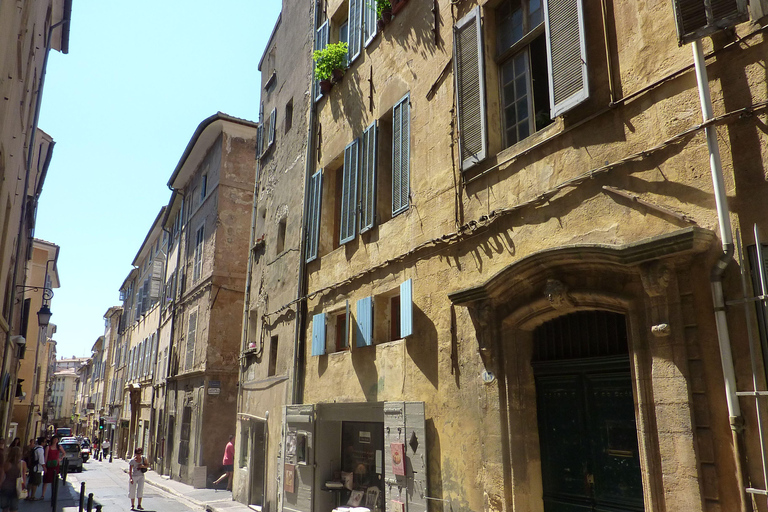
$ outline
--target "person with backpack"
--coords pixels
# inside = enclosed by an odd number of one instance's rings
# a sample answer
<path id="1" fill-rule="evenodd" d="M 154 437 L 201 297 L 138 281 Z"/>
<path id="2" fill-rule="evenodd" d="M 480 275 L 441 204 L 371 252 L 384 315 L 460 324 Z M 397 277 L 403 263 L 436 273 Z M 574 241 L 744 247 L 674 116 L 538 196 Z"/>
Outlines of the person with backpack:
<path id="1" fill-rule="evenodd" d="M 44 444 L 46 440 L 45 437 L 38 437 L 34 446 L 31 452 L 30 458 L 28 462 L 29 475 L 27 484 L 28 490 L 28 495 L 27 500 L 31 501 L 42 500 L 44 495 L 39 498 L 39 499 L 35 497 L 36 491 L 42 480 L 42 474 L 45 469 L 45 453 Z"/>

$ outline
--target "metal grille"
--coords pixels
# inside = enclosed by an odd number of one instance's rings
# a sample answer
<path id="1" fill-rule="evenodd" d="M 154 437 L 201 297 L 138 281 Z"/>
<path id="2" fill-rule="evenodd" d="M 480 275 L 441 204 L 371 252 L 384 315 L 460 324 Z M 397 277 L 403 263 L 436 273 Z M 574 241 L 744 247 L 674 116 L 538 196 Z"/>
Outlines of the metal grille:
<path id="1" fill-rule="evenodd" d="M 538 362 L 571 359 L 577 359 L 621 355 L 628 354 L 628 349 L 626 323 L 624 315 L 605 311 L 588 311 L 569 314 L 547 322 L 536 328 L 534 332 L 534 361 Z"/>

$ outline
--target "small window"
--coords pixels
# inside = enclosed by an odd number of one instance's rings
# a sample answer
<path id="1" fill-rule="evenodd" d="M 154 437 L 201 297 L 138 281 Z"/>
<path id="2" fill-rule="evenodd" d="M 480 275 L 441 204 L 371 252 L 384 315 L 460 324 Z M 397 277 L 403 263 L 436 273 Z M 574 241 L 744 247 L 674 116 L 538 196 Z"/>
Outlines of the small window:
<path id="1" fill-rule="evenodd" d="M 276 373 L 276 369 L 278 350 L 278 336 L 272 336 L 270 339 L 270 347 L 268 367 L 268 376 L 274 376 Z"/>
<path id="2" fill-rule="evenodd" d="M 335 351 L 343 351 L 349 349 L 348 317 L 348 313 L 345 311 L 334 315 L 334 320 L 335 326 L 334 331 L 335 333 Z"/>
<path id="3" fill-rule="evenodd" d="M 389 308 L 390 313 L 389 317 L 390 329 L 390 335 L 389 340 L 392 341 L 401 339 L 400 328 L 401 321 L 400 318 L 400 296 L 396 295 L 390 299 Z"/>
<path id="4" fill-rule="evenodd" d="M 200 201 L 202 202 L 205 198 L 207 195 L 208 175 L 204 174 L 201 179 L 200 194 Z"/>
<path id="5" fill-rule="evenodd" d="M 276 255 L 281 254 L 284 250 L 285 241 L 286 233 L 286 225 L 287 221 L 286 218 L 282 218 L 279 222 L 278 226 L 278 230 L 276 242 Z"/>
<path id="6" fill-rule="evenodd" d="M 285 133 L 287 134 L 290 130 L 292 126 L 293 112 L 293 101 L 292 99 L 286 104 L 285 111 Z"/>

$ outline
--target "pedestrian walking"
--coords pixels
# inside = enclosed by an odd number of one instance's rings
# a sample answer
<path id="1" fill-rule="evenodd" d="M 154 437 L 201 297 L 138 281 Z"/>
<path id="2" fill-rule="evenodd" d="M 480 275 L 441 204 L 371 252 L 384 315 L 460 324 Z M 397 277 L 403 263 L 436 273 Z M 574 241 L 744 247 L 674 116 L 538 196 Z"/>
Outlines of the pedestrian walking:
<path id="1" fill-rule="evenodd" d="M 144 475 L 147 471 L 149 467 L 149 463 L 146 457 L 144 457 L 142 448 L 136 448 L 134 452 L 134 456 L 129 463 L 129 496 L 131 503 L 131 510 L 145 510 L 142 506 L 142 502 L 145 479 Z M 136 498 L 138 501 L 138 507 L 134 506 Z"/>
<path id="2" fill-rule="evenodd" d="M 234 459 L 234 436 L 230 434 L 229 441 L 225 447 L 222 465 L 222 469 L 224 472 L 217 480 L 213 482 L 214 487 L 217 485 L 226 477 L 227 481 L 227 490 L 232 491 L 232 483 Z"/>
<path id="3" fill-rule="evenodd" d="M 105 439 L 102 443 L 101 447 L 102 449 L 104 459 L 105 458 L 107 458 L 109 454 L 109 452 L 111 445 L 109 439 Z"/>
<path id="4" fill-rule="evenodd" d="M 39 498 L 34 497 L 38 487 L 42 481 L 42 474 L 45 469 L 45 448 L 44 450 L 45 437 L 38 437 L 32 449 L 32 452 L 28 459 L 28 466 L 29 474 L 27 483 L 28 489 L 28 495 L 27 500 L 31 501 L 42 500 L 44 495 Z"/>
<path id="5" fill-rule="evenodd" d="M 44 499 L 47 486 L 52 483 L 58 476 L 61 465 L 61 461 L 65 454 L 63 449 L 59 445 L 59 436 L 55 434 L 52 438 L 45 455 L 45 472 L 43 476 L 43 483 L 42 496 Z"/>
<path id="6" fill-rule="evenodd" d="M 0 484 L 0 507 L 3 512 L 17 512 L 19 507 L 19 491 L 26 489 L 23 477 L 26 472 L 26 464 L 21 458 L 21 449 L 17 446 L 12 446 L 7 451 L 7 458 L 3 465 L 4 478 Z M 17 486 L 17 480 L 21 481 L 20 490 Z"/>

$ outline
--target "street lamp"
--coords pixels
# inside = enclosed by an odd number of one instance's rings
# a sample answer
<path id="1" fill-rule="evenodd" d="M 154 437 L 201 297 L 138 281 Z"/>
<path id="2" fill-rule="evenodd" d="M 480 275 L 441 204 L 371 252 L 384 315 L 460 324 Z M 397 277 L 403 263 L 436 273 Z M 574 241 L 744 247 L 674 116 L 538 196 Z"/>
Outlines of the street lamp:
<path id="1" fill-rule="evenodd" d="M 48 304 L 53 297 L 53 291 L 51 288 L 38 286 L 31 286 L 17 285 L 17 289 L 21 291 L 25 291 L 29 290 L 34 291 L 43 291 L 43 303 L 40 309 L 37 313 L 39 326 L 45 328 L 49 325 L 52 313 Z"/>
<path id="2" fill-rule="evenodd" d="M 52 313 L 48 305 L 47 304 L 43 304 L 40 309 L 37 313 L 38 319 L 38 323 L 40 327 L 46 328 L 49 324 Z"/>

